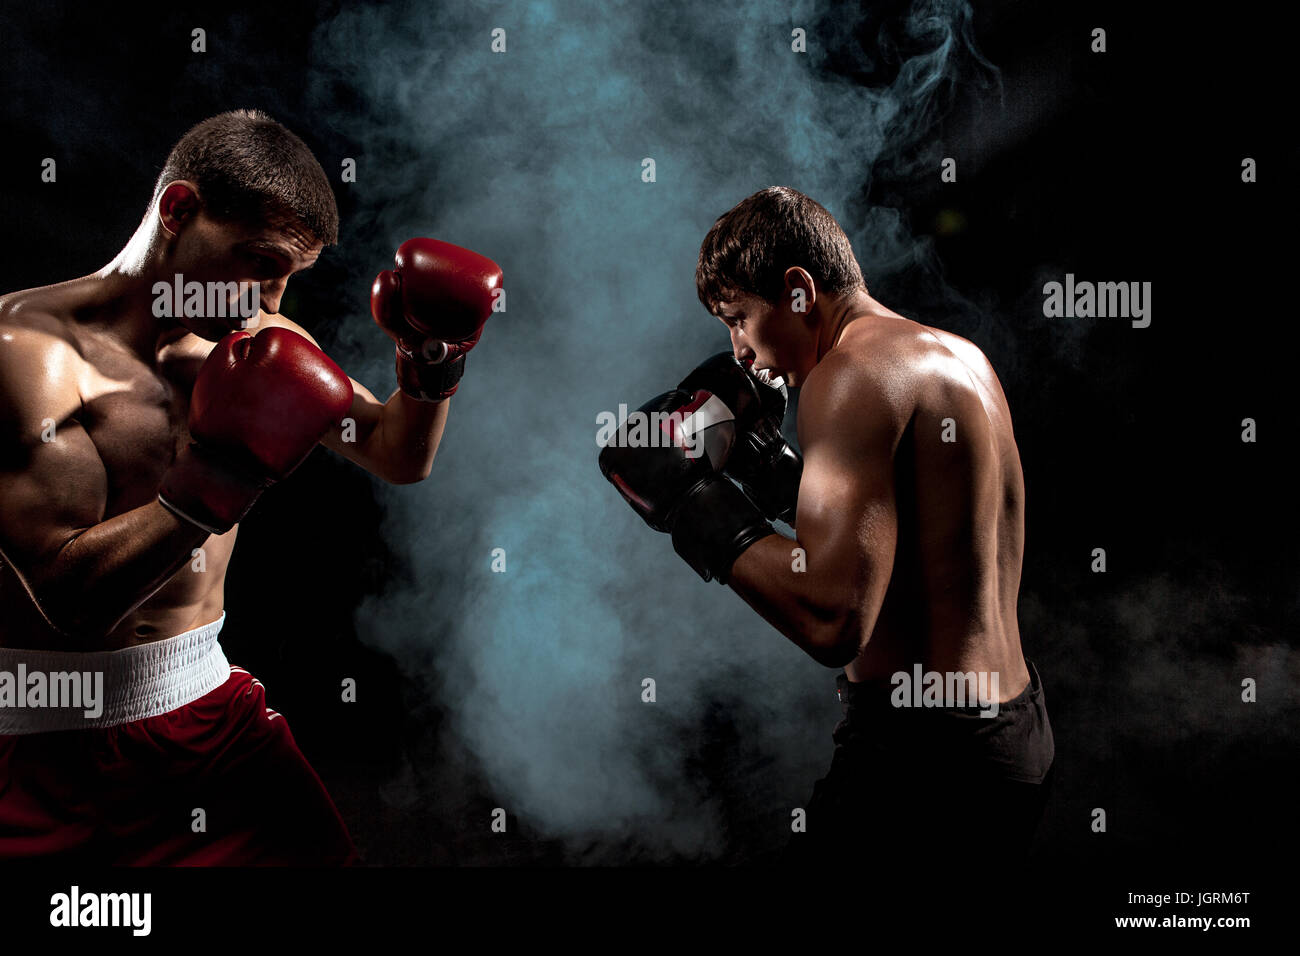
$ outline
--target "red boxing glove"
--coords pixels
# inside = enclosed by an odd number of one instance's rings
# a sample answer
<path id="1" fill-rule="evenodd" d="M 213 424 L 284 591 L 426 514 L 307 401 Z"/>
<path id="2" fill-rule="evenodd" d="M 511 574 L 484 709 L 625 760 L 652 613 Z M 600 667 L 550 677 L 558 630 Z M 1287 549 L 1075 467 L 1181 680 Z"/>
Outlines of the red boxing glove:
<path id="1" fill-rule="evenodd" d="M 372 285 L 371 310 L 376 323 L 396 341 L 398 386 L 411 397 L 425 401 L 440 401 L 455 393 L 462 375 L 466 353 L 477 343 L 503 280 L 502 271 L 495 262 L 465 248 L 430 238 L 414 238 L 402 244 L 395 256 L 396 269 L 382 271 Z"/>
<path id="2" fill-rule="evenodd" d="M 192 441 L 163 476 L 158 500 L 172 512 L 214 534 L 224 534 L 245 515 L 260 494 L 274 482 L 287 476 L 304 460 L 327 430 L 348 414 L 354 397 L 350 379 L 333 361 L 304 337 L 287 329 L 271 327 L 255 336 L 246 331 L 231 332 L 218 342 L 200 368 L 192 390 L 188 422 Z"/>

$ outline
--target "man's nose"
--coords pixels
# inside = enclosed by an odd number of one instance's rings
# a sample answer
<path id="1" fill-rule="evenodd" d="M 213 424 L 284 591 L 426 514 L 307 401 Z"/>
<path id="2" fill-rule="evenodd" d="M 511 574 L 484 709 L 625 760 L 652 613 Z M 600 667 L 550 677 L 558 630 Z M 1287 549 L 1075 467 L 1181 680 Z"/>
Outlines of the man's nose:
<path id="1" fill-rule="evenodd" d="M 740 334 L 738 330 L 733 328 L 731 331 L 731 338 L 733 355 L 738 361 L 743 362 L 754 357 L 754 352 L 746 343 L 742 343 L 739 339 Z"/>
<path id="2" fill-rule="evenodd" d="M 259 282 L 259 296 L 261 309 L 268 313 L 277 313 L 285 287 L 285 280 L 264 281 Z"/>

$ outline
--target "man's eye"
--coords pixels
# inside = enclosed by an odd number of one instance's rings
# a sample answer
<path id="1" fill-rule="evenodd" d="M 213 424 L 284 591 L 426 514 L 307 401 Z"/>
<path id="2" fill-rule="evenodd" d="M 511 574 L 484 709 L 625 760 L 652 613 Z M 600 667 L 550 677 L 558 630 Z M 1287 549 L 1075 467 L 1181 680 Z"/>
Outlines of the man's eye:
<path id="1" fill-rule="evenodd" d="M 276 274 L 279 268 L 278 263 L 273 259 L 269 257 L 261 255 L 254 255 L 250 257 L 251 263 L 257 274 L 264 276 L 272 276 Z"/>

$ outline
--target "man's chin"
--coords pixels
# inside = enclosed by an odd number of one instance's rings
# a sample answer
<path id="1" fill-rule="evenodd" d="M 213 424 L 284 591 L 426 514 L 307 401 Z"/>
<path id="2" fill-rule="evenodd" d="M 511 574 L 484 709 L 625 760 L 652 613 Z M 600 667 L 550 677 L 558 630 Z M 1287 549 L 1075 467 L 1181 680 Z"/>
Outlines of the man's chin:
<path id="1" fill-rule="evenodd" d="M 779 387 L 784 384 L 790 386 L 790 373 L 784 373 L 770 367 L 757 367 L 750 365 L 750 371 L 760 382 L 773 387 Z"/>
<path id="2" fill-rule="evenodd" d="M 232 332 L 253 330 L 257 322 L 234 317 L 226 319 L 190 319 L 183 325 L 187 330 L 202 339 L 213 342 L 217 342 Z"/>

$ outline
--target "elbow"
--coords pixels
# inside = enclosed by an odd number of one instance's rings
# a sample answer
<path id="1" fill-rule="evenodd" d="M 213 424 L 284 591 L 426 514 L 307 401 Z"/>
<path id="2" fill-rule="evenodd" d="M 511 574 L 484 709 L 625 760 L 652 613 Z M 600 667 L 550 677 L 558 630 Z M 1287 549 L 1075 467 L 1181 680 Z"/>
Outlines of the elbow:
<path id="1" fill-rule="evenodd" d="M 431 470 L 431 462 L 429 464 L 419 469 L 407 471 L 389 471 L 382 476 L 386 482 L 392 485 L 407 485 L 419 483 L 429 477 Z"/>
<path id="2" fill-rule="evenodd" d="M 73 648 L 97 649 L 105 636 L 130 612 L 105 601 L 102 588 L 89 587 L 84 579 L 60 567 L 60 560 L 80 537 L 79 532 L 63 543 L 55 557 L 22 574 L 11 564 L 35 609 L 47 626 L 65 638 Z"/>
<path id="3" fill-rule="evenodd" d="M 859 655 L 863 644 L 860 617 L 855 613 L 845 613 L 817 623 L 810 631 L 805 649 L 812 658 L 824 666 L 832 668 L 844 668 Z"/>
<path id="4" fill-rule="evenodd" d="M 91 649 L 96 648 L 106 634 L 110 632 L 117 622 L 109 622 L 101 615 L 94 614 L 89 601 L 71 599 L 47 591 L 32 594 L 35 606 L 50 628 L 67 638 L 73 647 Z"/>
<path id="5" fill-rule="evenodd" d="M 106 606 L 105 602 L 70 583 L 50 581 L 41 585 L 27 588 L 36 609 L 49 627 L 66 639 L 70 648 L 91 650 L 98 649 L 107 635 L 111 633 L 131 609 L 123 609 L 119 606 Z"/>
<path id="6" fill-rule="evenodd" d="M 64 619 L 57 622 L 51 622 L 51 626 L 61 634 L 68 639 L 70 647 L 88 651 L 102 649 L 101 645 L 107 635 L 111 632 L 112 628 L 88 621 L 77 619 Z"/>

